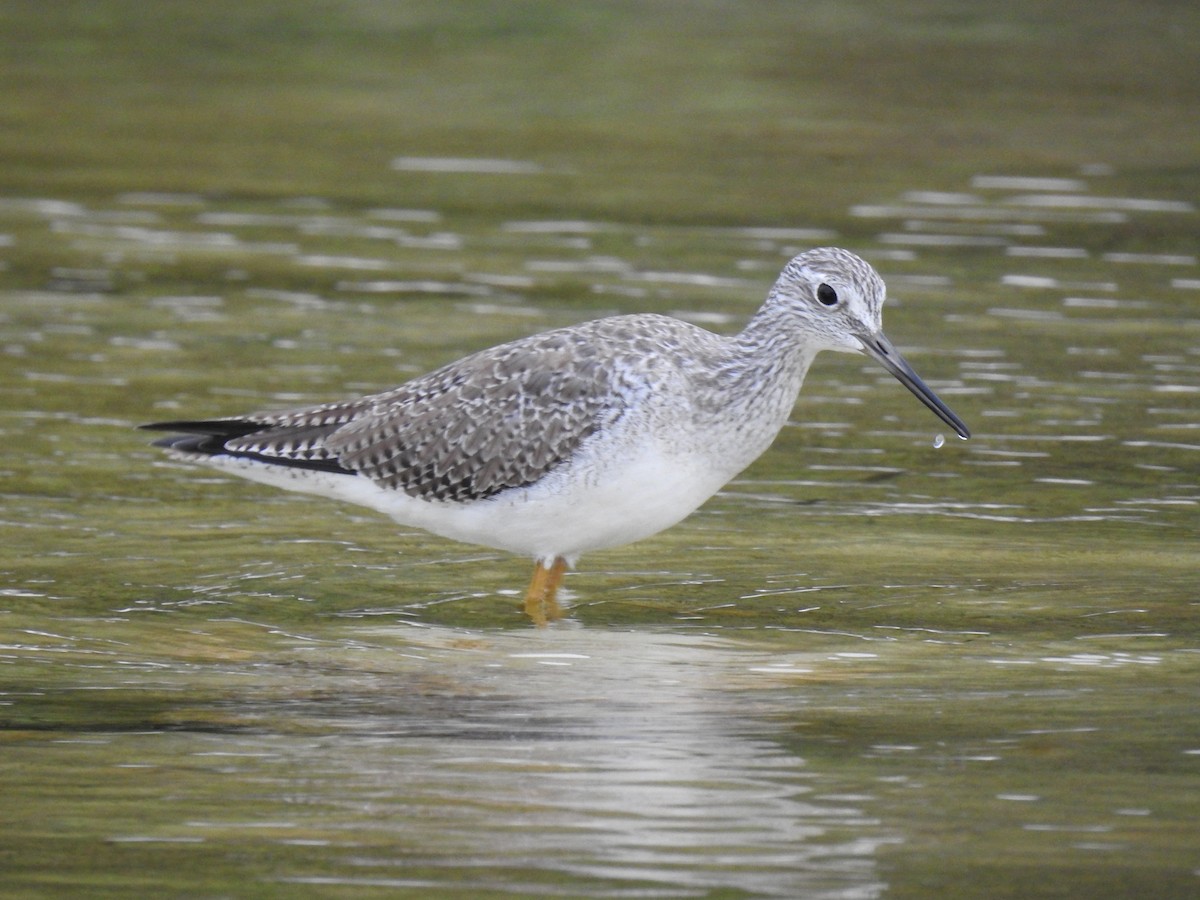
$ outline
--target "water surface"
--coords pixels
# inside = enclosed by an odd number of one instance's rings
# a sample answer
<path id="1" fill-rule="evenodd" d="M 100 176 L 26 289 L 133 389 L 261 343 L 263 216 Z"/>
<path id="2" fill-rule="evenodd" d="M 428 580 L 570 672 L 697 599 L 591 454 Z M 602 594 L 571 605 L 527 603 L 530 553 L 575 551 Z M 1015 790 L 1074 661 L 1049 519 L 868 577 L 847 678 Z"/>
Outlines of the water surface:
<path id="1" fill-rule="evenodd" d="M 780 27 L 765 9 L 732 38 L 694 26 L 667 40 L 657 6 L 639 30 L 597 8 L 590 23 L 516 10 L 503 36 L 461 24 L 406 30 L 381 9 L 372 25 L 435 68 L 458 104 L 415 103 L 432 70 L 392 71 L 373 55 L 376 37 L 329 13 L 320 50 L 288 14 L 228 31 L 185 17 L 149 43 L 85 16 L 14 55 L 12 117 L 50 140 L 34 154 L 6 131 L 0 190 L 0 742 L 0 884 L 9 896 L 813 897 L 1190 897 L 1200 876 L 1195 817 L 1200 760 L 1196 552 L 1200 506 L 1200 272 L 1194 171 L 1170 161 L 1188 118 L 1100 90 L 1123 70 L 1185 107 L 1192 78 L 1178 30 L 1145 16 L 1125 29 L 1103 61 L 1084 54 L 1073 82 L 1038 42 L 1081 25 L 1012 13 L 991 21 L 915 7 L 896 28 L 874 29 L 865 4 L 813 12 L 822 78 L 796 69 L 808 55 L 769 53 Z M 549 630 L 532 629 L 519 609 L 528 563 L 399 528 L 367 511 L 249 485 L 164 459 L 133 427 L 145 421 L 308 404 L 380 389 L 501 340 L 610 313 L 656 310 L 726 333 L 741 327 L 791 253 L 832 242 L 864 254 L 888 280 L 887 332 L 974 432 L 961 443 L 884 372 L 860 357 L 822 355 L 776 447 L 684 524 L 640 544 L 587 556 L 567 580 L 569 616 Z M 963 109 L 920 120 L 902 79 L 835 103 L 863 55 L 913 66 Z M 652 71 L 674 105 L 612 87 L 580 102 L 537 68 L 551 34 L 600 86 Z M 998 47 L 1039 87 L 990 141 L 963 137 L 1014 103 L 1004 92 L 957 94 Z M 114 53 L 98 78 L 95 49 L 133 41 L 134 55 Z M 250 35 L 287 57 L 235 52 Z M 442 61 L 434 34 L 452 37 L 454 67 Z"/>

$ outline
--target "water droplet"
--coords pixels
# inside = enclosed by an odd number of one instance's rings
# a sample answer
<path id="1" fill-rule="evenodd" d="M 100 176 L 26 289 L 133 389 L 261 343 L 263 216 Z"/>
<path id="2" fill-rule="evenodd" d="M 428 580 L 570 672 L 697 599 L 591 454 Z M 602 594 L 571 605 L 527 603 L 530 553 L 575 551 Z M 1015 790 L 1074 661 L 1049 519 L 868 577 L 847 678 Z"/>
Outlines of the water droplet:
<path id="1" fill-rule="evenodd" d="M 945 442 L 945 438 L 943 434 L 939 433 L 935 437 L 933 441 L 933 446 L 935 449 L 939 449 L 943 446 Z"/>

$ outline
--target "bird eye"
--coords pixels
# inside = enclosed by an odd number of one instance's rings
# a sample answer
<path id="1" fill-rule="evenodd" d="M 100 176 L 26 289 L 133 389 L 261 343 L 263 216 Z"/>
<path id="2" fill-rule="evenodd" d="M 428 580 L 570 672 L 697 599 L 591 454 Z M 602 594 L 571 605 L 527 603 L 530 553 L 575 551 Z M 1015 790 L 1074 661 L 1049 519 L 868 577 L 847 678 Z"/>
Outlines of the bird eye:
<path id="1" fill-rule="evenodd" d="M 826 283 L 821 283 L 816 290 L 816 297 L 821 304 L 828 307 L 832 307 L 837 305 L 839 299 L 836 290 Z"/>

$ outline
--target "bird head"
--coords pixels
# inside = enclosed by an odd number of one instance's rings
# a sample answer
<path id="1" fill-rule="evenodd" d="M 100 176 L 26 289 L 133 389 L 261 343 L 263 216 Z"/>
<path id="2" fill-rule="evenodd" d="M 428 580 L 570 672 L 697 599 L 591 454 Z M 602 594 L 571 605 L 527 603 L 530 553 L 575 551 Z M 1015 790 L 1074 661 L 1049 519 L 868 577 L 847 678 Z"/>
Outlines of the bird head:
<path id="1" fill-rule="evenodd" d="M 806 344 L 814 349 L 863 353 L 878 362 L 963 439 L 969 438 L 969 430 L 963 421 L 926 385 L 882 331 L 882 308 L 886 298 L 886 285 L 873 267 L 857 255 L 839 248 L 819 248 L 797 255 L 786 265 L 772 289 L 768 304 L 785 310 L 801 330 Z"/>

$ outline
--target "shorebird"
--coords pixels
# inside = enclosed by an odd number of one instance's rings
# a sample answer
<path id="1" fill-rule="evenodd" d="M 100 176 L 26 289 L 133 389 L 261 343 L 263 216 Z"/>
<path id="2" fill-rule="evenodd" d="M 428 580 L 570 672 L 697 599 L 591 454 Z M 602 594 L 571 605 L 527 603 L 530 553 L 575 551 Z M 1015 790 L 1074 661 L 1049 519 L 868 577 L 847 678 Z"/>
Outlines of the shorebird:
<path id="1" fill-rule="evenodd" d="M 536 568 L 525 598 L 525 612 L 539 625 L 562 615 L 555 595 L 565 572 L 585 552 L 634 542 L 674 525 L 700 506 L 767 449 L 791 414 L 809 366 L 821 350 L 861 352 L 877 361 L 963 439 L 969 429 L 918 376 L 880 329 L 885 283 L 867 262 L 844 249 L 822 248 L 801 253 L 786 264 L 763 305 L 740 333 L 725 337 L 675 318 L 654 314 L 617 315 L 549 331 L 483 350 L 385 392 L 303 409 L 205 420 L 158 422 L 141 427 L 176 433 L 154 442 L 177 456 L 264 484 L 364 505 L 436 535 L 533 557 Z"/>

